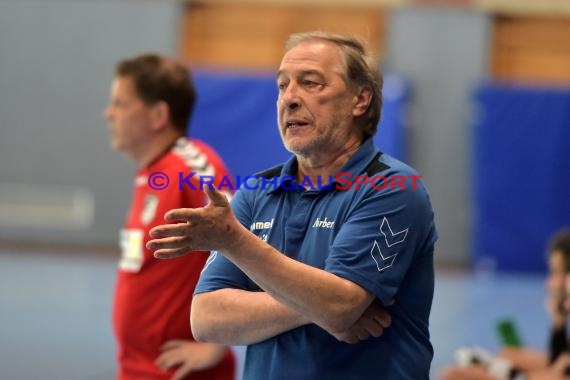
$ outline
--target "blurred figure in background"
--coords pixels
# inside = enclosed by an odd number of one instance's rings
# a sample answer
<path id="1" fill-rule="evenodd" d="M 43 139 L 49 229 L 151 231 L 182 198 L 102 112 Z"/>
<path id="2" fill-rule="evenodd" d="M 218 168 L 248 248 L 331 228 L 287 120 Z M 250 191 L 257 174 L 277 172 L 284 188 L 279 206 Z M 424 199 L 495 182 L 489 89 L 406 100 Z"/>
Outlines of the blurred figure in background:
<path id="1" fill-rule="evenodd" d="M 179 190 L 178 175 L 196 173 L 192 180 L 201 175 L 214 176 L 218 183 L 223 176 L 229 177 L 225 164 L 211 148 L 202 142 L 186 138 L 188 122 L 195 102 L 195 92 L 188 69 L 183 65 L 163 56 L 148 54 L 118 62 L 112 86 L 110 103 L 105 113 L 110 133 L 111 146 L 139 165 L 134 182 L 134 194 L 130 210 L 121 234 L 121 256 L 118 267 L 118 276 L 115 293 L 113 323 L 118 344 L 119 380 L 209 379 L 229 380 L 234 378 L 235 365 L 232 350 L 222 345 L 195 342 L 190 329 L 190 306 L 194 289 L 209 252 L 195 252 L 178 261 L 157 260 L 145 246 L 151 227 L 163 223 L 163 216 L 169 209 L 202 207 L 205 203 L 204 194 L 195 182 L 196 191 L 186 184 Z"/>
<path id="2" fill-rule="evenodd" d="M 459 366 L 445 369 L 441 374 L 441 380 L 501 380 L 505 379 L 546 380 L 570 379 L 570 357 L 568 353 L 570 346 L 567 336 L 566 324 L 570 308 L 569 300 L 570 288 L 570 229 L 562 229 L 552 237 L 548 249 L 548 266 L 549 270 L 546 281 L 547 294 L 546 307 L 552 321 L 548 354 L 537 350 L 518 348 L 503 348 L 496 357 L 479 348 L 458 350 L 457 357 Z"/>

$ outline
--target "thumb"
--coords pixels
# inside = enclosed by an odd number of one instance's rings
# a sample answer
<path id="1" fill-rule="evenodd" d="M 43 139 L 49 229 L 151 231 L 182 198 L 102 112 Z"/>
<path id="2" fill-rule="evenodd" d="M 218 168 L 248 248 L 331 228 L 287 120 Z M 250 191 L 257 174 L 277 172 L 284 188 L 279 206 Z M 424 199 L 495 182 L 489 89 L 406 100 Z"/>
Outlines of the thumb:
<path id="1" fill-rule="evenodd" d="M 221 207 L 227 207 L 229 204 L 227 197 L 221 192 L 217 190 L 208 186 L 204 189 L 204 191 L 208 199 L 208 205 L 216 206 Z"/>

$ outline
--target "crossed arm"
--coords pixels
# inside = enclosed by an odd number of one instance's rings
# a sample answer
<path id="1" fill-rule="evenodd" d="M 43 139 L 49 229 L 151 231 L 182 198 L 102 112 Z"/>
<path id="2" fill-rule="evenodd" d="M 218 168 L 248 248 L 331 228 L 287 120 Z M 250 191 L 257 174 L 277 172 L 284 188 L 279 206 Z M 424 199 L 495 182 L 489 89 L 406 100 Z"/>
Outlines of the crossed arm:
<path id="1" fill-rule="evenodd" d="M 199 340 L 229 345 L 247 345 L 257 343 L 306 324 L 312 323 L 312 321 L 280 303 L 268 294 L 264 292 L 252 292 L 234 289 L 223 289 L 211 292 L 199 294 L 194 297 L 191 318 L 192 334 Z M 391 318 L 386 308 L 378 302 L 373 302 L 356 321 L 353 325 L 342 331 L 329 331 L 336 339 L 349 343 L 355 343 L 373 336 L 378 338 L 391 323 Z"/>
<path id="2" fill-rule="evenodd" d="M 195 338 L 199 340 L 230 345 L 247 345 L 257 343 L 310 322 L 309 320 L 282 305 L 265 292 L 253 292 L 235 289 L 223 289 L 212 292 L 199 294 L 193 298 L 191 320 L 192 331 Z"/>
<path id="3" fill-rule="evenodd" d="M 339 339 L 351 343 L 373 336 L 379 336 L 390 323 L 390 316 L 379 303 L 374 301 L 374 296 L 359 285 L 328 272 L 291 259 L 254 235 L 240 224 L 233 214 L 225 197 L 215 190 L 206 190 L 210 203 L 205 208 L 172 210 L 165 216 L 167 220 L 185 222 L 155 227 L 151 231 L 152 239 L 147 245 L 158 258 L 169 258 L 183 255 L 192 250 L 217 250 L 237 266 L 264 291 L 254 293 L 231 289 L 226 289 L 198 295 L 194 299 L 192 317 L 193 331 L 198 339 L 227 344 L 249 344 L 261 341 L 305 324 L 315 323 Z"/>

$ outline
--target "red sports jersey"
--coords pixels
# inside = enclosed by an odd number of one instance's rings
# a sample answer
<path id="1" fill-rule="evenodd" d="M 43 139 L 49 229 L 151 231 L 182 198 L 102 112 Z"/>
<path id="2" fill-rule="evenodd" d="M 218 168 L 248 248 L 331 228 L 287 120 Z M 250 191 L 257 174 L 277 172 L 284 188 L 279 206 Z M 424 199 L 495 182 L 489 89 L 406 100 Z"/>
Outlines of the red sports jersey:
<path id="1" fill-rule="evenodd" d="M 114 302 L 114 327 L 118 345 L 119 373 L 118 380 L 169 380 L 175 370 L 164 372 L 155 365 L 161 345 L 172 339 L 183 339 L 194 340 L 189 325 L 190 308 L 193 292 L 202 269 L 208 257 L 208 252 L 194 252 L 179 258 L 168 260 L 155 259 L 152 252 L 145 248 L 146 242 L 151 239 L 148 232 L 154 226 L 165 223 L 163 216 L 167 211 L 177 208 L 202 207 L 207 200 L 196 181 L 199 175 L 215 176 L 217 184 L 228 172 L 223 162 L 212 148 L 199 141 L 180 138 L 170 150 L 147 167 L 139 170 L 135 179 L 134 197 L 126 224 L 121 232 L 121 247 L 122 255 L 119 266 Z M 191 373 L 186 379 L 199 380 L 229 380 L 234 378 L 234 356 L 229 348 L 222 362 L 212 369 Z M 192 172 L 198 173 L 191 178 L 197 190 L 192 190 L 189 185 L 179 190 L 179 174 L 186 176 Z M 154 190 L 149 183 L 155 187 L 166 184 L 166 177 L 161 175 L 153 180 L 151 175 L 158 172 L 167 175 L 170 183 L 162 190 Z"/>

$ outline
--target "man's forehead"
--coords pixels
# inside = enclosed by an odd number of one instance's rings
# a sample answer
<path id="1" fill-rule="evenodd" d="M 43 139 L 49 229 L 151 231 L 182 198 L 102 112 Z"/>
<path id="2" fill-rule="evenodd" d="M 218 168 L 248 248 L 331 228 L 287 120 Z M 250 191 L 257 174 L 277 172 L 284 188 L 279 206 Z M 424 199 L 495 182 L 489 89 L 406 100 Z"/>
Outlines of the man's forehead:
<path id="1" fill-rule="evenodd" d="M 136 95 L 135 85 L 134 80 L 131 76 L 116 76 L 113 80 L 111 86 L 112 90 L 118 91 L 124 94 L 129 94 Z"/>
<path id="2" fill-rule="evenodd" d="M 310 74 L 311 73 L 320 73 L 326 70 L 329 70 L 342 72 L 342 58 L 338 47 L 334 44 L 330 42 L 321 40 L 310 40 L 299 43 L 286 52 L 282 60 L 277 76 L 293 71 Z"/>

